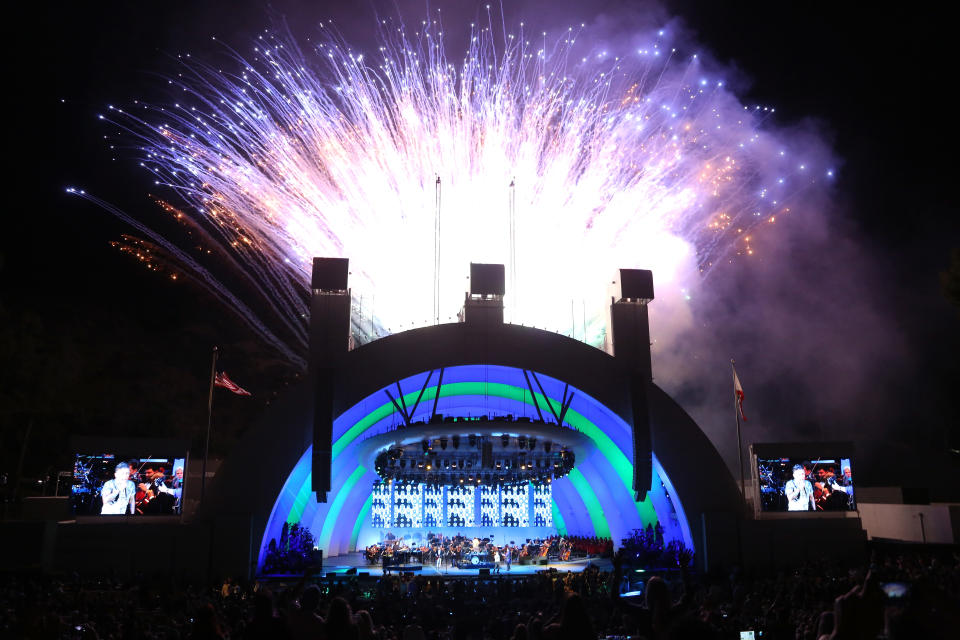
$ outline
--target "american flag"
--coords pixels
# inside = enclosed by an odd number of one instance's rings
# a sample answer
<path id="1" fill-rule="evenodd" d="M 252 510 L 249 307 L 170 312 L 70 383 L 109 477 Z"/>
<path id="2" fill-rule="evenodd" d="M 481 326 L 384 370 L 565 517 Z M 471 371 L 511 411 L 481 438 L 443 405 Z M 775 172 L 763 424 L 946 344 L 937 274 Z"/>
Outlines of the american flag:
<path id="1" fill-rule="evenodd" d="M 225 372 L 218 372 L 215 377 L 214 385 L 224 388 L 235 394 L 243 396 L 251 396 L 251 393 L 247 391 L 232 381 Z"/>

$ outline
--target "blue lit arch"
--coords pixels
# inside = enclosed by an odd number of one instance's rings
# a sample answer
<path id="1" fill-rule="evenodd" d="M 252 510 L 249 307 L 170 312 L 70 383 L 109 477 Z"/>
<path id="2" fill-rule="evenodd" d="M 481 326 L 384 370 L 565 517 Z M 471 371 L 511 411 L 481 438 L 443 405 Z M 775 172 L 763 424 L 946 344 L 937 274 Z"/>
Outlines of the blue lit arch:
<path id="1" fill-rule="evenodd" d="M 695 548 L 688 523 L 671 482 L 653 452 L 653 485 L 642 503 L 633 502 L 632 436 L 630 427 L 615 413 L 584 392 L 574 389 L 575 395 L 565 421 L 592 439 L 596 449 L 584 460 L 579 460 L 573 474 L 553 484 L 557 526 L 572 535 L 610 535 L 617 543 L 633 529 L 660 521 L 666 539 L 681 540 L 688 548 Z M 260 548 L 260 564 L 270 539 L 278 537 L 284 522 L 297 522 L 311 529 L 327 557 L 355 550 L 362 537 L 370 509 L 370 487 L 377 477 L 374 472 L 363 467 L 355 450 L 361 439 L 389 430 L 400 420 L 382 389 L 363 398 L 340 415 L 333 425 L 332 489 L 328 503 L 317 503 L 310 488 L 311 448 L 307 448 L 291 470 L 271 510 Z M 441 414 L 461 416 L 494 413 L 536 417 L 536 409 L 520 368 L 491 365 L 465 365 L 446 368 L 437 409 Z M 535 394 L 542 407 L 547 399 L 558 408 L 565 384 L 561 381 L 539 373 L 545 395 Z M 413 405 L 429 374 L 422 372 L 399 381 L 409 407 Z M 427 387 L 413 420 L 425 418 L 432 411 L 436 385 Z"/>

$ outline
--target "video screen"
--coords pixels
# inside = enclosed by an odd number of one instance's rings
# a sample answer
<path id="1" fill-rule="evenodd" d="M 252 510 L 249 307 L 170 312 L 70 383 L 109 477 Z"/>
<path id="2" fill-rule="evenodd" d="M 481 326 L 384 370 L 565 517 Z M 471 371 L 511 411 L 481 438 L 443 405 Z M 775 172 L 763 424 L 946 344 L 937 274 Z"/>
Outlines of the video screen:
<path id="1" fill-rule="evenodd" d="M 855 511 L 854 486 L 850 459 L 842 457 L 806 459 L 784 457 L 776 458 L 757 458 L 761 512 L 806 512 Z"/>
<path id="2" fill-rule="evenodd" d="M 177 516 L 181 514 L 186 464 L 186 459 L 182 457 L 144 457 L 107 453 L 103 454 L 77 454 L 74 463 L 71 502 L 74 514 L 80 516 L 108 515 L 163 516 Z"/>

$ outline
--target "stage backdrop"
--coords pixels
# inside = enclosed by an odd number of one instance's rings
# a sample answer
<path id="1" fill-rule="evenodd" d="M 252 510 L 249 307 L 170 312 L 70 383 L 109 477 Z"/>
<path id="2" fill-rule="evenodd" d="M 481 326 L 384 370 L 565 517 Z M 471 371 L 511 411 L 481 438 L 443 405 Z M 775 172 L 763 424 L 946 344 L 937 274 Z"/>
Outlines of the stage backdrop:
<path id="1" fill-rule="evenodd" d="M 644 502 L 634 502 L 631 487 L 633 475 L 631 431 L 629 425 L 609 409 L 579 389 L 571 389 L 575 395 L 564 422 L 590 438 L 594 446 L 584 460 L 577 460 L 575 469 L 567 477 L 553 482 L 554 522 L 556 532 L 572 535 L 610 537 L 617 544 L 633 530 L 660 521 L 666 540 L 680 540 L 689 548 L 695 548 L 689 525 L 671 481 L 653 452 L 653 482 Z M 259 562 L 261 566 L 270 540 L 279 537 L 284 522 L 297 523 L 310 528 L 327 558 L 361 548 L 381 538 L 382 530 L 371 527 L 372 484 L 379 478 L 356 454 L 361 440 L 392 429 L 403 420 L 381 388 L 345 411 L 334 423 L 333 436 L 332 491 L 326 503 L 317 503 L 311 488 L 310 470 L 312 450 L 308 447 L 290 472 L 274 504 L 260 546 Z M 511 415 L 537 418 L 536 409 L 521 369 L 488 364 L 446 367 L 436 412 L 449 416 Z M 559 411 L 565 383 L 538 373 L 546 396 L 535 393 L 542 409 L 548 400 Z M 408 407 L 414 405 L 428 375 L 424 372 L 399 381 Z M 412 421 L 429 419 L 437 389 L 434 375 L 422 398 Z M 396 535 L 405 531 L 392 529 Z"/>

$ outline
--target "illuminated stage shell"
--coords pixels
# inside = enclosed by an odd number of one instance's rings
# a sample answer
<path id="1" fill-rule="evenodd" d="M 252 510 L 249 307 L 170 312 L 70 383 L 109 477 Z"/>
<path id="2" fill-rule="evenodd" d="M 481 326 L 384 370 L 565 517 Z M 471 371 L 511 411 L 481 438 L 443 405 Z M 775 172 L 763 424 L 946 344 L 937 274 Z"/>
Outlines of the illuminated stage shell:
<path id="1" fill-rule="evenodd" d="M 326 503 L 318 503 L 311 489 L 312 401 L 307 383 L 298 387 L 271 408 L 261 425 L 249 433 L 217 474 L 201 517 L 250 525 L 251 565 L 260 566 L 270 540 L 279 537 L 284 522 L 297 522 L 310 528 L 327 557 L 354 551 L 380 534 L 370 528 L 371 488 L 378 477 L 362 454 L 364 440 L 397 424 L 400 419 L 384 389 L 397 396 L 397 382 L 410 408 L 425 389 L 413 421 L 430 418 L 439 368 L 445 368 L 437 413 L 452 415 L 508 414 L 535 417 L 536 411 L 523 371 L 535 371 L 544 391 L 536 390 L 541 408 L 546 408 L 544 394 L 559 408 L 565 388 L 575 393 L 565 421 L 591 441 L 569 476 L 553 482 L 554 524 L 559 532 L 574 535 L 611 537 L 616 545 L 633 530 L 659 521 L 668 540 L 679 540 L 702 556 L 707 552 L 702 518 L 709 513 L 738 513 L 741 503 L 733 477 L 707 437 L 685 411 L 653 383 L 647 383 L 653 480 L 644 500 L 636 503 L 631 486 L 633 476 L 631 410 L 626 373 L 613 356 L 565 336 L 532 328 L 506 324 L 484 329 L 479 345 L 476 330 L 463 322 L 413 330 L 383 338 L 349 352 L 339 379 L 333 429 L 332 490 Z M 423 385 L 432 370 L 431 383 Z"/>

